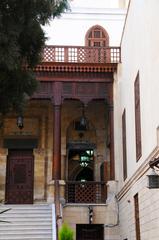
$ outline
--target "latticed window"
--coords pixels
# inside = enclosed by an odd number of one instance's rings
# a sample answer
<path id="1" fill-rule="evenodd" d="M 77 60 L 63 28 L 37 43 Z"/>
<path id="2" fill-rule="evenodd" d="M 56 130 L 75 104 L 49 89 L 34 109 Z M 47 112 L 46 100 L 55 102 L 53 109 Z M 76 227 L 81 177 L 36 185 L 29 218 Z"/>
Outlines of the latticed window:
<path id="1" fill-rule="evenodd" d="M 87 31 L 85 39 L 85 45 L 91 47 L 104 47 L 109 46 L 109 38 L 108 34 L 104 28 L 98 25 L 92 27 Z"/>
<path id="2" fill-rule="evenodd" d="M 138 73 L 135 80 L 134 88 L 135 104 L 135 123 L 136 139 L 136 160 L 138 161 L 142 154 L 142 150 L 141 137 L 141 124 L 140 107 L 140 84 L 139 71 Z"/>

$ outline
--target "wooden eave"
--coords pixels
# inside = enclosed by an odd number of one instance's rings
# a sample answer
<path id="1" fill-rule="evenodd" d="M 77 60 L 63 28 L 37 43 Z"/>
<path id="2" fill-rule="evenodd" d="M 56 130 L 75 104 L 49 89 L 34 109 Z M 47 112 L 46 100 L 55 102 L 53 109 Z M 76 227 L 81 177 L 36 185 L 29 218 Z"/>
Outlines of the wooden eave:
<path id="1" fill-rule="evenodd" d="M 35 71 L 36 76 L 37 80 L 42 81 L 55 81 L 53 80 L 60 81 L 80 81 L 95 82 L 99 81 L 104 82 L 102 81 L 112 82 L 113 74 L 117 69 L 117 63 L 100 63 L 96 64 L 80 63 L 82 64 L 76 63 L 68 63 L 58 62 L 60 63 L 55 62 L 55 63 L 51 62 L 47 62 L 47 63 L 43 62 L 42 64 L 36 66 Z"/>

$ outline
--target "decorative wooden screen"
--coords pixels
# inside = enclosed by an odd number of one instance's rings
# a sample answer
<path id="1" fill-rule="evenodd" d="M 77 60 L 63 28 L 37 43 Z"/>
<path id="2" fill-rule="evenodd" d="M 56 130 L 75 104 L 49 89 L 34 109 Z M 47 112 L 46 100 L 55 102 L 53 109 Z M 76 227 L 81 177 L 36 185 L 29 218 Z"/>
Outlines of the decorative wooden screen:
<path id="1" fill-rule="evenodd" d="M 134 86 L 135 105 L 135 122 L 136 138 L 136 160 L 138 161 L 142 154 L 141 136 L 141 126 L 140 109 L 140 86 L 139 71 L 138 74 L 137 74 Z"/>
<path id="2" fill-rule="evenodd" d="M 135 215 L 135 222 L 136 236 L 136 240 L 141 240 L 140 233 L 140 226 L 139 211 L 139 204 L 138 195 L 137 193 L 134 197 L 134 201 Z"/>
<path id="3" fill-rule="evenodd" d="M 92 47 L 86 46 L 63 46 L 65 47 L 58 46 L 45 46 L 44 50 L 43 51 L 43 62 L 48 63 L 54 62 L 59 63 L 59 62 L 68 63 L 119 63 L 121 60 L 120 51 L 120 47 L 108 47 L 110 46 L 103 47 L 102 40 L 101 42 L 101 46 L 96 46 Z M 38 65 L 35 70 L 42 70 L 51 71 L 51 65 L 47 65 L 47 70 L 45 65 Z M 60 64 L 60 71 L 67 71 L 69 70 L 65 67 L 67 66 L 61 66 Z M 54 65 L 54 70 L 57 71 L 59 67 L 56 65 L 55 67 Z M 70 71 L 74 71 L 73 70 L 72 66 L 69 67 Z M 76 69 L 76 71 L 80 71 L 79 66 Z M 84 70 L 83 66 L 82 67 Z M 90 73 L 90 68 L 89 71 Z"/>
<path id="4" fill-rule="evenodd" d="M 104 182 L 94 182 L 88 181 L 84 182 L 76 181 L 72 182 L 70 181 L 66 183 L 66 201 L 69 203 L 105 203 L 107 194 L 106 191 L 106 183 Z"/>
<path id="5" fill-rule="evenodd" d="M 91 47 L 104 47 L 109 46 L 109 38 L 108 34 L 104 28 L 98 25 L 96 25 L 92 27 L 87 31 L 85 39 L 85 45 Z"/>
<path id="6" fill-rule="evenodd" d="M 124 108 L 124 111 L 122 115 L 122 136 L 123 152 L 123 175 L 124 181 L 127 177 L 127 154 L 126 139 L 126 112 Z"/>

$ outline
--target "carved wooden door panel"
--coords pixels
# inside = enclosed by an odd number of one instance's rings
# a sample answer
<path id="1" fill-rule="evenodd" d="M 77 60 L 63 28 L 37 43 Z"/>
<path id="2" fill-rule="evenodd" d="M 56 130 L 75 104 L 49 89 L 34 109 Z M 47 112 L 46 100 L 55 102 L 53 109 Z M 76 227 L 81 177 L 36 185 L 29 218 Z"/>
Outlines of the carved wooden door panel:
<path id="1" fill-rule="evenodd" d="M 6 186 L 6 203 L 9 204 L 29 204 L 33 203 L 33 191 L 34 161 L 33 154 L 32 150 L 9 150 L 9 152 L 7 162 Z"/>
<path id="2" fill-rule="evenodd" d="M 104 240 L 104 226 L 101 224 L 77 224 L 76 229 L 76 240 Z"/>

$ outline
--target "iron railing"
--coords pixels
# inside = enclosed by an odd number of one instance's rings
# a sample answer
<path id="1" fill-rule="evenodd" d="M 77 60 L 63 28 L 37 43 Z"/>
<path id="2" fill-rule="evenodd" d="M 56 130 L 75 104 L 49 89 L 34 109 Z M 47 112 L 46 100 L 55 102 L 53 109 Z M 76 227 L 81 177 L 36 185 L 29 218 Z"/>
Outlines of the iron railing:
<path id="1" fill-rule="evenodd" d="M 56 62 L 75 63 L 119 63 L 121 59 L 120 52 L 120 47 L 94 47 L 74 46 L 45 46 L 45 47 L 43 51 L 43 62 Z"/>
<path id="2" fill-rule="evenodd" d="M 77 181 L 69 181 L 67 182 L 66 183 L 66 202 L 69 203 L 105 203 L 107 195 L 106 182 L 97 182 L 89 181 L 85 182 Z"/>

